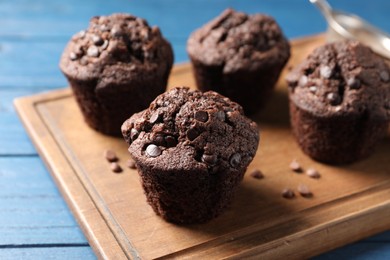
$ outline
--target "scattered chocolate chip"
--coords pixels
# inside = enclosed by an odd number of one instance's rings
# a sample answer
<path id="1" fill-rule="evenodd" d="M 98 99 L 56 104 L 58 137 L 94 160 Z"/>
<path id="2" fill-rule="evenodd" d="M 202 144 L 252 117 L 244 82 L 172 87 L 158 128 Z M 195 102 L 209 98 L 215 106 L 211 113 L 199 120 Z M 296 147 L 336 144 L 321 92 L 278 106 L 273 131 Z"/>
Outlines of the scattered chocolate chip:
<path id="1" fill-rule="evenodd" d="M 308 170 L 307 168 L 306 175 L 312 178 L 316 178 L 317 179 L 321 177 L 320 173 L 315 169 L 311 168 L 309 168 Z"/>
<path id="2" fill-rule="evenodd" d="M 109 45 L 109 41 L 108 40 L 104 40 L 103 44 L 101 46 L 102 51 L 103 50 L 107 49 L 108 45 Z"/>
<path id="3" fill-rule="evenodd" d="M 111 162 L 115 162 L 118 161 L 118 158 L 115 152 L 111 150 L 108 149 L 104 151 L 104 156 L 107 160 L 107 161 Z"/>
<path id="4" fill-rule="evenodd" d="M 177 145 L 177 141 L 176 138 L 175 138 L 172 136 L 167 136 L 166 135 L 165 140 L 167 147 L 175 147 Z"/>
<path id="5" fill-rule="evenodd" d="M 153 113 L 150 117 L 149 122 L 153 124 L 157 123 L 158 122 L 160 118 L 160 115 L 157 111 Z"/>
<path id="6" fill-rule="evenodd" d="M 284 188 L 286 189 L 283 189 L 282 193 L 282 197 L 287 199 L 291 199 L 295 197 L 295 195 L 294 191 L 289 188 Z"/>
<path id="7" fill-rule="evenodd" d="M 237 167 L 241 162 L 241 155 L 238 153 L 236 153 L 231 156 L 229 161 L 231 166 L 233 167 Z"/>
<path id="8" fill-rule="evenodd" d="M 95 46 L 94 45 L 90 46 L 87 50 L 87 55 L 91 57 L 98 57 L 99 55 L 99 49 Z"/>
<path id="9" fill-rule="evenodd" d="M 118 173 L 122 172 L 122 169 L 120 165 L 116 162 L 112 162 L 110 165 L 111 170 L 116 173 Z"/>
<path id="10" fill-rule="evenodd" d="M 313 195 L 308 186 L 304 185 L 305 184 L 300 184 L 297 189 L 301 196 L 306 197 L 312 197 Z"/>
<path id="11" fill-rule="evenodd" d="M 209 165 L 211 165 L 211 166 L 216 164 L 217 160 L 217 156 L 213 155 L 205 154 L 203 154 L 201 159 L 202 161 L 203 162 Z"/>
<path id="12" fill-rule="evenodd" d="M 187 132 L 187 138 L 191 141 L 192 141 L 198 137 L 199 136 L 199 132 L 194 128 L 190 128 Z"/>
<path id="13" fill-rule="evenodd" d="M 151 157 L 156 157 L 160 155 L 161 155 L 162 151 L 159 147 L 153 144 L 150 144 L 146 149 L 146 154 Z"/>
<path id="14" fill-rule="evenodd" d="M 326 97 L 327 99 L 328 100 L 329 100 L 331 105 L 336 105 L 340 104 L 341 100 L 340 96 L 336 93 L 331 92 L 333 93 L 328 93 Z"/>
<path id="15" fill-rule="evenodd" d="M 226 116 L 224 112 L 225 111 L 218 111 L 216 114 L 217 119 L 219 119 L 221 121 L 225 121 L 226 117 Z"/>
<path id="16" fill-rule="evenodd" d="M 317 89 L 317 87 L 315 86 L 311 86 L 310 85 L 309 90 L 311 93 L 316 93 Z"/>
<path id="17" fill-rule="evenodd" d="M 302 168 L 298 161 L 295 158 L 290 164 L 289 166 L 291 170 L 293 170 L 295 172 L 302 172 Z"/>
<path id="18" fill-rule="evenodd" d="M 130 131 L 130 137 L 133 142 L 137 137 L 138 137 L 139 133 L 135 128 L 132 128 Z"/>
<path id="19" fill-rule="evenodd" d="M 159 146 L 166 146 L 166 143 L 164 135 L 160 134 L 157 134 L 154 138 L 154 143 Z"/>
<path id="20" fill-rule="evenodd" d="M 390 76 L 388 72 L 386 71 L 381 71 L 380 73 L 380 77 L 383 82 L 388 82 L 390 80 Z"/>
<path id="21" fill-rule="evenodd" d="M 320 69 L 320 75 L 324 78 L 329 79 L 332 75 L 332 69 L 328 66 L 322 66 Z"/>
<path id="22" fill-rule="evenodd" d="M 74 52 L 70 52 L 69 57 L 72 61 L 77 60 L 78 59 L 78 55 Z"/>
<path id="23" fill-rule="evenodd" d="M 308 81 L 308 77 L 304 75 L 303 76 L 302 75 L 298 81 L 299 86 L 300 86 L 302 87 L 306 85 Z"/>
<path id="24" fill-rule="evenodd" d="M 104 41 L 99 35 L 95 35 L 95 34 L 91 36 L 92 42 L 97 46 L 101 46 L 104 42 Z"/>
<path id="25" fill-rule="evenodd" d="M 194 118 L 198 121 L 203 122 L 207 122 L 208 120 L 208 113 L 205 111 L 197 111 L 196 113 L 195 111 Z"/>
<path id="26" fill-rule="evenodd" d="M 250 176 L 256 179 L 263 179 L 264 177 L 263 173 L 259 170 L 257 169 L 253 171 L 250 173 Z"/>
<path id="27" fill-rule="evenodd" d="M 132 159 L 128 159 L 126 163 L 127 167 L 131 169 L 136 169 L 136 164 L 134 160 Z"/>
<path id="28" fill-rule="evenodd" d="M 352 89 L 359 89 L 361 85 L 361 83 L 359 79 L 354 77 L 353 78 L 349 78 L 347 81 L 347 85 Z"/>

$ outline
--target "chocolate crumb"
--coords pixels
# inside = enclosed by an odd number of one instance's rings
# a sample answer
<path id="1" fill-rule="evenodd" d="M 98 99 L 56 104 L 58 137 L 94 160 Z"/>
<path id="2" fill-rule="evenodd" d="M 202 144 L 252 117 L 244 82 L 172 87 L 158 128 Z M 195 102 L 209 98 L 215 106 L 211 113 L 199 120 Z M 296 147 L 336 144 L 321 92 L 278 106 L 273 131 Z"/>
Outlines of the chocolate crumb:
<path id="1" fill-rule="evenodd" d="M 289 166 L 291 170 L 295 171 L 293 172 L 298 172 L 298 173 L 302 172 L 302 168 L 298 161 L 295 158 L 290 164 Z"/>
<path id="2" fill-rule="evenodd" d="M 293 190 L 289 188 L 285 188 L 282 192 L 282 197 L 287 199 L 291 199 L 295 197 L 295 194 Z"/>
<path id="3" fill-rule="evenodd" d="M 263 173 L 259 170 L 257 169 L 253 171 L 250 173 L 250 176 L 256 179 L 263 179 L 264 177 Z"/>
<path id="4" fill-rule="evenodd" d="M 109 162 L 114 162 L 118 161 L 118 158 L 115 152 L 109 149 L 108 149 L 104 151 L 104 156 L 107 160 Z"/>
<path id="5" fill-rule="evenodd" d="M 120 165 L 116 162 L 112 162 L 110 165 L 111 170 L 116 173 L 119 173 L 123 171 Z"/>
<path id="6" fill-rule="evenodd" d="M 306 175 L 308 176 L 312 178 L 313 178 L 317 179 L 321 177 L 320 173 L 315 169 L 311 168 L 309 168 L 308 170 L 307 168 Z"/>
<path id="7" fill-rule="evenodd" d="M 132 159 L 128 159 L 126 163 L 127 167 L 131 169 L 136 169 L 136 164 L 134 160 Z"/>
<path id="8" fill-rule="evenodd" d="M 304 197 L 308 198 L 313 196 L 313 195 L 308 186 L 303 184 L 300 184 L 297 189 L 301 196 Z"/>

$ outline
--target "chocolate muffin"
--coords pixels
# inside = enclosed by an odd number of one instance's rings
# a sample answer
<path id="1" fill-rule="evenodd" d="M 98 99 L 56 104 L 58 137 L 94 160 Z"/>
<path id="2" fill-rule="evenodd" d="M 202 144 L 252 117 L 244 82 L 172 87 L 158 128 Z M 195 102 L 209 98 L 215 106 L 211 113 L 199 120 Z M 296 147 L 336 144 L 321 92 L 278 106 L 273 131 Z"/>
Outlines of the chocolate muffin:
<path id="1" fill-rule="evenodd" d="M 190 37 L 187 44 L 187 50 L 191 60 L 196 81 L 198 88 L 202 91 L 214 90 L 228 97 L 242 105 L 246 114 L 253 114 L 263 107 L 273 89 L 283 68 L 290 56 L 290 47 L 280 28 L 272 17 L 261 14 L 248 15 L 228 8 L 222 14 L 193 33 Z"/>
<path id="2" fill-rule="evenodd" d="M 108 16 L 97 16 L 92 18 L 88 29 L 73 36 L 63 52 L 60 63 L 60 68 L 67 78 L 76 98 L 85 120 L 89 126 L 105 134 L 121 136 L 120 127 L 125 120 L 133 114 L 147 108 L 151 101 L 165 90 L 168 78 L 173 62 L 173 54 L 171 46 L 162 36 L 158 27 L 150 27 L 145 20 L 128 14 L 115 14 Z"/>
<path id="3" fill-rule="evenodd" d="M 137 166 L 148 202 L 157 214 L 167 221 L 178 223 L 201 223 L 216 217 L 230 204 L 236 188 L 243 177 L 247 166 L 252 160 L 256 152 L 259 140 L 259 133 L 256 124 L 244 116 L 241 106 L 214 92 L 191 91 L 187 88 L 176 88 L 157 97 L 151 104 L 148 109 L 134 115 L 123 124 L 122 131 L 124 137 L 129 146 L 129 151 Z"/>
<path id="4" fill-rule="evenodd" d="M 355 41 L 343 41 L 325 45 L 316 49 L 299 65 L 287 76 L 289 87 L 291 126 L 294 134 L 303 151 L 314 159 L 325 163 L 338 164 L 354 162 L 369 155 L 377 143 L 386 134 L 390 117 L 390 71 L 383 59 L 371 51 L 371 49 Z"/>

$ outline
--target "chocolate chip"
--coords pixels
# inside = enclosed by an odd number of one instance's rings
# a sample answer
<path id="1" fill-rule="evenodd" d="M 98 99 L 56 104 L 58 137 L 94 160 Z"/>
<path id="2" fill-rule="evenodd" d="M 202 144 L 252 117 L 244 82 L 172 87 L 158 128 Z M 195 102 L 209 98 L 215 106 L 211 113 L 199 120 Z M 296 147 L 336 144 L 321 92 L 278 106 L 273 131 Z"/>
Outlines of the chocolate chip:
<path id="1" fill-rule="evenodd" d="M 302 172 L 302 168 L 300 164 L 299 164 L 297 160 L 294 159 L 290 164 L 289 166 L 291 170 L 293 170 L 295 172 Z"/>
<path id="2" fill-rule="evenodd" d="M 159 146 L 166 146 L 166 143 L 164 135 L 160 134 L 157 134 L 154 138 L 154 143 Z"/>
<path id="3" fill-rule="evenodd" d="M 195 111 L 194 118 L 198 121 L 203 122 L 207 122 L 208 120 L 208 113 L 205 111 L 197 111 L 196 113 Z"/>
<path id="4" fill-rule="evenodd" d="M 172 136 L 167 136 L 166 135 L 165 140 L 167 147 L 175 147 L 177 144 L 177 140 Z"/>
<path id="5" fill-rule="evenodd" d="M 90 46 L 87 50 L 87 55 L 91 57 L 98 57 L 99 55 L 99 49 L 95 46 L 94 45 Z"/>
<path id="6" fill-rule="evenodd" d="M 98 35 L 92 35 L 91 38 L 93 43 L 97 46 L 101 46 L 103 44 L 104 40 Z"/>
<path id="7" fill-rule="evenodd" d="M 81 31 L 76 35 L 81 39 L 83 39 L 85 37 L 86 33 L 86 32 L 87 31 L 83 30 Z"/>
<path id="8" fill-rule="evenodd" d="M 194 128 L 190 128 L 187 132 L 187 138 L 191 141 L 192 141 L 198 137 L 200 133 Z"/>
<path id="9" fill-rule="evenodd" d="M 102 43 L 101 49 L 103 50 L 107 49 L 108 45 L 109 45 L 109 41 L 108 40 L 104 40 L 103 45 Z"/>
<path id="10" fill-rule="evenodd" d="M 383 82 L 388 82 L 390 80 L 390 76 L 388 72 L 386 71 L 381 71 L 380 73 L 380 77 Z"/>
<path id="11" fill-rule="evenodd" d="M 295 197 L 295 195 L 294 191 L 289 188 L 285 188 L 282 192 L 282 197 L 287 199 L 291 199 Z"/>
<path id="12" fill-rule="evenodd" d="M 151 157 L 156 157 L 160 155 L 161 155 L 162 151 L 159 147 L 153 144 L 150 144 L 146 149 L 146 154 Z"/>
<path id="13" fill-rule="evenodd" d="M 352 89 L 359 89 L 361 85 L 361 83 L 359 79 L 354 77 L 353 78 L 349 78 L 347 81 L 347 85 Z"/>
<path id="14" fill-rule="evenodd" d="M 77 60 L 78 59 L 78 55 L 74 52 L 70 52 L 69 57 L 72 61 Z"/>
<path id="15" fill-rule="evenodd" d="M 332 76 L 332 72 L 333 72 L 331 68 L 328 66 L 322 66 L 320 69 L 320 75 L 324 78 L 328 79 Z"/>
<path id="16" fill-rule="evenodd" d="M 250 173 L 250 176 L 256 179 L 263 179 L 264 177 L 263 173 L 259 170 L 257 169 L 253 171 Z"/>
<path id="17" fill-rule="evenodd" d="M 139 133 L 135 128 L 132 128 L 130 131 L 130 137 L 133 142 L 137 137 L 138 137 Z"/>
<path id="18" fill-rule="evenodd" d="M 310 85 L 309 90 L 311 93 L 316 93 L 317 89 L 317 87 L 315 86 L 311 86 Z"/>
<path id="19" fill-rule="evenodd" d="M 241 162 L 241 155 L 238 153 L 236 153 L 231 156 L 229 161 L 231 166 L 233 167 L 237 167 Z"/>
<path id="20" fill-rule="evenodd" d="M 312 168 L 309 168 L 308 170 L 307 168 L 306 175 L 312 178 L 316 178 L 317 179 L 321 177 L 320 173 L 316 170 Z"/>
<path id="21" fill-rule="evenodd" d="M 158 27 L 154 26 L 153 26 L 151 31 L 152 33 L 153 34 L 157 36 L 161 34 L 160 29 Z"/>
<path id="22" fill-rule="evenodd" d="M 118 173 L 122 172 L 122 169 L 120 165 L 116 162 L 112 162 L 110 165 L 111 170 L 116 173 Z"/>
<path id="23" fill-rule="evenodd" d="M 84 66 L 88 64 L 88 61 L 87 56 L 86 58 L 85 56 L 80 59 L 80 64 Z"/>
<path id="24" fill-rule="evenodd" d="M 107 161 L 111 162 L 115 162 L 118 161 L 118 158 L 115 152 L 111 150 L 108 149 L 104 151 L 104 156 L 107 160 Z"/>
<path id="25" fill-rule="evenodd" d="M 300 86 L 302 87 L 306 85 L 308 81 L 308 77 L 304 75 L 303 76 L 302 75 L 298 81 L 299 86 Z"/>
<path id="26" fill-rule="evenodd" d="M 123 33 L 123 32 L 120 26 L 118 25 L 114 25 L 111 30 L 111 35 L 115 37 L 121 36 Z"/>
<path id="27" fill-rule="evenodd" d="M 308 186 L 304 185 L 305 184 L 300 184 L 297 189 L 301 196 L 306 197 L 312 197 L 313 195 Z"/>
<path id="28" fill-rule="evenodd" d="M 205 154 L 203 154 L 201 159 L 202 161 L 203 162 L 209 165 L 211 165 L 211 166 L 216 164 L 217 160 L 217 156 L 213 155 Z"/>
<path id="29" fill-rule="evenodd" d="M 226 116 L 224 112 L 225 111 L 218 111 L 216 114 L 217 119 L 224 122 L 226 118 Z"/>
<path id="30" fill-rule="evenodd" d="M 158 122 L 160 118 L 160 115 L 157 111 L 153 113 L 150 117 L 149 122 L 153 124 L 157 123 Z"/>
<path id="31" fill-rule="evenodd" d="M 134 160 L 132 159 L 128 159 L 126 163 L 127 167 L 131 169 L 136 169 L 136 164 Z"/>
<path id="32" fill-rule="evenodd" d="M 339 105 L 341 101 L 341 100 L 340 96 L 336 93 L 328 93 L 326 97 L 327 99 L 328 100 L 329 100 L 331 105 Z"/>
<path id="33" fill-rule="evenodd" d="M 110 31 L 110 28 L 105 24 L 103 24 L 99 26 L 99 30 L 103 32 Z"/>

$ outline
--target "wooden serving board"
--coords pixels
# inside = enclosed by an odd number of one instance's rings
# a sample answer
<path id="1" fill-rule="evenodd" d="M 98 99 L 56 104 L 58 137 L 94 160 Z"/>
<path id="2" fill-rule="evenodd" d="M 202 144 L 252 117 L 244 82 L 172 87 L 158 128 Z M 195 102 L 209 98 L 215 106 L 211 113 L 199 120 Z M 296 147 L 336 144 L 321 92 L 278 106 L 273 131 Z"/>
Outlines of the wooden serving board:
<path id="1" fill-rule="evenodd" d="M 255 179 L 246 174 L 232 206 L 222 215 L 206 224 L 181 226 L 168 223 L 156 216 L 146 201 L 136 171 L 124 167 L 128 157 L 127 146 L 123 140 L 102 135 L 90 129 L 84 122 L 69 88 L 18 99 L 15 103 L 23 123 L 94 250 L 100 258 L 113 259 L 131 258 L 136 259 L 166 259 L 170 258 L 191 259 L 249 258 L 262 259 L 297 259 L 309 257 L 386 230 L 390 229 L 390 137 L 386 138 L 377 149 L 376 153 L 368 159 L 343 167 L 329 166 L 315 162 L 302 153 L 292 136 L 289 126 L 287 90 L 282 74 L 275 93 L 267 108 L 253 118 L 260 124 L 261 138 L 259 149 L 248 170 L 260 169 L 265 174 L 265 179 Z M 301 60 L 315 47 L 325 42 L 322 35 L 292 41 L 292 57 L 287 68 Z M 189 64 L 182 64 L 174 67 L 168 86 L 195 86 Z M 315 195 L 311 198 L 296 197 L 290 201 L 281 197 L 282 189 L 289 187 L 295 190 L 299 184 L 307 184 Z M 120 158 L 120 163 L 125 170 L 122 174 L 113 174 L 103 156 L 103 151 L 109 148 L 115 150 Z M 303 174 L 293 173 L 289 168 L 290 161 L 295 158 L 306 168 L 315 167 L 323 176 L 319 179 L 312 179 Z"/>

